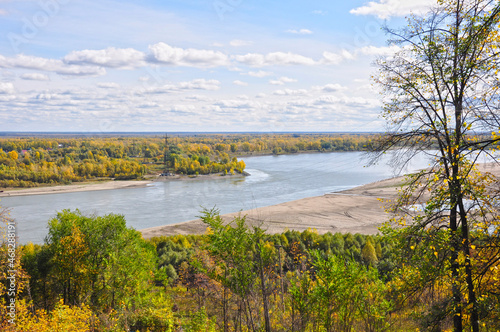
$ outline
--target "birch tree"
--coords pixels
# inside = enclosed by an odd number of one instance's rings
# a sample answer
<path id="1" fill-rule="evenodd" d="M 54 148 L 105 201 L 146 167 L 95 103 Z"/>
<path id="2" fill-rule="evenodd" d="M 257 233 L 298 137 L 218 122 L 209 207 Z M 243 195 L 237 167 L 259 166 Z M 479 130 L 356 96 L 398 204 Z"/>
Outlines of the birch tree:
<path id="1" fill-rule="evenodd" d="M 490 272 L 489 267 L 498 263 L 498 215 L 494 197 L 496 193 L 491 184 L 496 180 L 491 175 L 480 173 L 476 166 L 480 156 L 492 154 L 498 142 L 500 129 L 498 61 L 500 5 L 496 0 L 440 0 L 425 16 L 410 16 L 406 27 L 399 30 L 387 29 L 391 44 L 399 46 L 399 51 L 392 56 L 377 60 L 379 72 L 375 80 L 382 89 L 384 109 L 383 114 L 389 129 L 378 144 L 378 152 L 394 150 L 398 160 L 406 163 L 418 151 L 430 154 L 434 158 L 431 167 L 410 177 L 407 186 L 394 206 L 394 211 L 400 213 L 398 234 L 403 239 L 404 258 L 415 268 L 400 279 L 407 288 L 406 296 L 425 293 L 439 285 L 439 299 L 427 317 L 429 325 L 437 325 L 451 318 L 454 331 L 461 331 L 470 325 L 473 331 L 479 331 L 481 315 L 486 314 L 480 307 L 484 298 L 482 291 L 482 276 Z M 403 208 L 425 201 L 424 209 L 416 215 Z M 479 259 L 486 250 L 489 254 L 488 264 Z"/>

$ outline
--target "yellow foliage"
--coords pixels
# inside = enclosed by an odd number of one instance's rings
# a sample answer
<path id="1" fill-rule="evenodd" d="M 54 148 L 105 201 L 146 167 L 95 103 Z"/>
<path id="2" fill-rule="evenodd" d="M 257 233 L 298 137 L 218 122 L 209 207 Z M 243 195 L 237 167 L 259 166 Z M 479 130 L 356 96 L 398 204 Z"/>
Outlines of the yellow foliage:
<path id="1" fill-rule="evenodd" d="M 18 158 L 18 154 L 17 152 L 13 150 L 14 151 L 11 151 L 7 153 L 10 158 L 14 160 L 17 160 Z"/>
<path id="2" fill-rule="evenodd" d="M 54 310 L 48 314 L 43 310 L 37 310 L 35 314 L 32 314 L 28 309 L 27 305 L 21 300 L 17 307 L 17 311 L 16 332 L 22 332 L 84 332 L 91 331 L 95 319 L 94 315 L 89 307 L 85 305 L 72 307 L 63 304 L 62 299 Z"/>

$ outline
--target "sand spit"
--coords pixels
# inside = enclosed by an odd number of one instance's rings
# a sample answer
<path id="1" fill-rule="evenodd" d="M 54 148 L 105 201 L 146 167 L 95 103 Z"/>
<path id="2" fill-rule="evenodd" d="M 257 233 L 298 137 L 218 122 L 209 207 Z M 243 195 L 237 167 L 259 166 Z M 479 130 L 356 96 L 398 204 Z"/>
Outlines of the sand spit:
<path id="1" fill-rule="evenodd" d="M 288 230 L 304 231 L 310 228 L 315 229 L 321 234 L 329 232 L 376 234 L 380 226 L 389 220 L 389 215 L 384 211 L 390 200 L 395 199 L 404 181 L 404 177 L 397 177 L 372 183 L 340 192 L 326 194 L 321 196 L 306 198 L 280 204 L 234 213 L 226 214 L 221 217 L 228 221 L 239 215 L 246 215 L 248 221 L 254 225 L 259 225 L 270 233 L 278 233 Z M 188 234 L 203 234 L 207 228 L 199 219 L 185 222 L 149 228 L 140 230 L 145 238 L 165 235 Z M 500 165 L 494 163 L 481 165 L 479 170 L 489 172 L 500 178 Z"/>

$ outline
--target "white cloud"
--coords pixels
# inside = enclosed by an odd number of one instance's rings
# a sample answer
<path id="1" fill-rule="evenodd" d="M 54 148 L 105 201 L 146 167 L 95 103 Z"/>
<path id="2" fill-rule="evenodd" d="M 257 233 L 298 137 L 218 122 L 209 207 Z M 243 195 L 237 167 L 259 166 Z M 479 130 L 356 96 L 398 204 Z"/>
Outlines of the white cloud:
<path id="1" fill-rule="evenodd" d="M 39 73 L 27 73 L 20 75 L 21 79 L 28 80 L 44 81 L 48 81 L 49 79 L 48 75 L 43 74 Z"/>
<path id="2" fill-rule="evenodd" d="M 253 42 L 252 41 L 238 40 L 231 40 L 229 44 L 234 47 L 248 46 L 253 44 Z"/>
<path id="3" fill-rule="evenodd" d="M 7 94 L 5 94 L 5 95 L 0 92 L 0 101 L 5 102 L 7 102 L 12 101 L 17 99 L 15 95 Z"/>
<path id="4" fill-rule="evenodd" d="M 0 9 L 0 16 L 6 16 L 8 13 L 5 9 Z"/>
<path id="5" fill-rule="evenodd" d="M 183 98 L 184 100 L 195 101 L 209 101 L 212 99 L 205 95 L 191 95 Z"/>
<path id="6" fill-rule="evenodd" d="M 254 53 L 250 53 L 245 55 L 237 55 L 233 57 L 239 62 L 247 65 L 259 67 L 261 66 L 276 65 L 314 65 L 315 61 L 311 58 L 289 52 L 288 53 L 282 52 L 273 52 L 265 55 L 261 54 Z"/>
<path id="7" fill-rule="evenodd" d="M 322 63 L 328 64 L 332 64 L 336 65 L 341 63 L 342 61 L 347 60 L 351 60 L 355 59 L 355 55 L 347 50 L 343 49 L 338 53 L 334 53 L 326 51 L 322 53 L 323 57 L 321 60 Z"/>
<path id="8" fill-rule="evenodd" d="M 220 88 L 220 83 L 218 80 L 212 79 L 208 80 L 204 79 L 194 79 L 194 80 L 187 82 L 182 82 L 179 84 L 179 88 L 181 89 L 185 89 L 194 90 L 192 89 L 201 90 L 219 90 Z"/>
<path id="9" fill-rule="evenodd" d="M 97 84 L 98 87 L 108 89 L 116 89 L 120 88 L 120 85 L 116 83 L 112 82 L 102 82 Z"/>
<path id="10" fill-rule="evenodd" d="M 155 108 L 161 106 L 158 103 L 150 101 L 145 101 L 137 105 L 137 107 L 142 108 Z"/>
<path id="11" fill-rule="evenodd" d="M 402 48 L 396 45 L 386 46 L 382 46 L 380 47 L 371 45 L 356 49 L 351 52 L 343 48 L 340 52 L 336 53 L 327 51 L 323 52 L 323 56 L 319 63 L 337 65 L 341 63 L 346 60 L 355 60 L 359 54 L 373 56 L 385 56 L 392 55 L 397 52 L 401 50 Z"/>
<path id="12" fill-rule="evenodd" d="M 342 90 L 346 89 L 345 88 L 339 84 L 327 84 L 323 86 L 317 86 L 313 87 L 313 90 L 316 90 L 326 92 L 334 92 Z"/>
<path id="13" fill-rule="evenodd" d="M 65 95 L 60 94 L 55 92 L 54 93 L 44 92 L 46 93 L 41 93 L 37 95 L 36 95 L 35 99 L 40 100 L 69 100 L 70 98 L 69 93 L 68 93 Z"/>
<path id="14" fill-rule="evenodd" d="M 60 60 L 53 59 L 49 59 L 21 54 L 14 57 L 7 58 L 0 55 L 0 67 L 7 68 L 19 68 L 39 70 L 53 72 L 63 75 L 82 76 L 94 76 L 103 75 L 107 72 L 103 67 L 91 66 L 69 65 Z"/>
<path id="15" fill-rule="evenodd" d="M 242 86 L 247 86 L 248 84 L 248 83 L 238 80 L 237 80 L 233 81 L 234 86 L 235 85 Z"/>
<path id="16" fill-rule="evenodd" d="M 287 32 L 287 33 L 303 35 L 308 35 L 314 33 L 311 30 L 307 29 L 302 29 L 298 30 L 294 29 L 290 29 L 285 31 Z"/>
<path id="17" fill-rule="evenodd" d="M 330 84 L 310 89 L 282 89 L 268 94 L 260 93 L 252 96 L 238 95 L 222 98 L 204 92 L 200 95 L 192 94 L 203 89 L 219 89 L 220 81 L 204 79 L 173 83 L 143 91 L 146 95 L 134 93 L 134 89 L 122 88 L 116 90 L 100 89 L 96 87 L 40 90 L 23 92 L 17 91 L 13 94 L 0 94 L 0 114 L 11 124 L 22 123 L 26 125 L 56 116 L 59 120 L 59 130 L 66 129 L 81 130 L 98 127 L 108 131 L 130 130 L 130 126 L 141 124 L 133 130 L 140 130 L 145 126 L 150 129 L 159 130 L 163 127 L 182 128 L 182 130 L 206 130 L 206 126 L 221 129 L 220 124 L 248 130 L 261 130 L 274 127 L 274 123 L 286 123 L 288 129 L 301 130 L 305 127 L 317 130 L 334 130 L 368 128 L 364 124 L 378 114 L 379 106 L 376 105 L 376 99 L 367 99 L 351 96 L 338 96 L 321 92 L 330 89 Z M 15 86 L 3 83 L 0 87 L 1 91 L 13 92 Z M 56 128 L 48 120 L 42 124 L 47 128 Z M 242 114 L 252 114 L 251 119 Z M 331 84 L 335 89 L 340 86 Z"/>
<path id="18" fill-rule="evenodd" d="M 107 71 L 103 68 L 91 66 L 63 66 L 60 68 L 53 71 L 57 73 L 57 74 L 71 76 L 98 76 L 105 75 Z"/>
<path id="19" fill-rule="evenodd" d="M 15 91 L 14 85 L 12 83 L 8 83 L 0 82 L 0 94 L 13 94 Z"/>
<path id="20" fill-rule="evenodd" d="M 269 83 L 273 85 L 283 85 L 287 83 L 289 83 L 298 82 L 296 81 L 298 80 L 283 76 L 276 80 L 270 80 Z"/>
<path id="21" fill-rule="evenodd" d="M 345 97 L 341 99 L 341 102 L 351 107 L 368 107 L 373 108 L 380 107 L 381 103 L 378 99 L 373 99 L 361 97 Z"/>
<path id="22" fill-rule="evenodd" d="M 169 111 L 180 115 L 188 115 L 195 114 L 196 108 L 192 105 L 187 105 L 179 104 L 177 105 L 173 105 Z"/>
<path id="23" fill-rule="evenodd" d="M 220 100 L 213 105 L 223 108 L 243 109 L 247 109 L 252 108 L 258 106 L 258 103 L 255 103 L 250 101 L 244 100 L 238 100 L 233 99 L 229 100 Z"/>
<path id="24" fill-rule="evenodd" d="M 250 54 L 242 55 L 237 55 L 233 57 L 238 61 L 238 62 L 254 66 L 263 66 L 265 61 L 265 59 L 264 55 L 260 54 L 252 53 L 248 53 Z"/>
<path id="25" fill-rule="evenodd" d="M 365 5 L 351 10 L 350 13 L 357 15 L 374 15 L 382 19 L 387 19 L 394 16 L 403 16 L 413 12 L 414 13 L 422 13 L 429 9 L 431 5 L 435 4 L 435 0 L 415 0 L 411 1 L 399 0 L 380 0 L 378 1 L 371 1 Z"/>
<path id="26" fill-rule="evenodd" d="M 63 58 L 64 63 L 75 64 L 94 65 L 106 67 L 130 69 L 144 65 L 145 54 L 144 53 L 131 48 L 119 49 L 112 47 L 101 50 L 90 50 L 74 51 L 70 53 Z"/>
<path id="27" fill-rule="evenodd" d="M 193 79 L 195 80 L 182 82 L 175 84 L 167 84 L 162 86 L 156 87 L 152 87 L 139 91 L 141 92 L 157 94 L 162 93 L 169 93 L 180 92 L 184 90 L 200 90 L 215 91 L 220 89 L 220 81 L 212 79 L 211 80 L 201 79 Z"/>
<path id="28" fill-rule="evenodd" d="M 151 53 L 148 58 L 149 61 L 155 63 L 161 63 L 169 65 L 179 66 L 202 67 L 210 67 L 223 66 L 228 64 L 228 57 L 220 51 L 192 49 L 193 48 L 185 49 L 171 46 L 162 42 L 148 46 Z"/>
<path id="29" fill-rule="evenodd" d="M 335 105 L 339 103 L 339 99 L 337 97 L 329 95 L 325 95 L 327 96 L 321 96 L 314 100 L 314 104 L 317 105 L 323 105 L 328 104 Z"/>
<path id="30" fill-rule="evenodd" d="M 259 70 L 261 71 L 250 71 L 246 74 L 253 77 L 256 77 L 261 78 L 272 75 L 274 73 L 265 71 Z"/>
<path id="31" fill-rule="evenodd" d="M 297 90 L 289 89 L 284 89 L 280 90 L 276 90 L 274 93 L 274 95 L 278 95 L 282 96 L 284 95 L 288 96 L 295 95 L 303 95 L 307 94 L 307 90 L 303 89 L 295 89 Z"/>

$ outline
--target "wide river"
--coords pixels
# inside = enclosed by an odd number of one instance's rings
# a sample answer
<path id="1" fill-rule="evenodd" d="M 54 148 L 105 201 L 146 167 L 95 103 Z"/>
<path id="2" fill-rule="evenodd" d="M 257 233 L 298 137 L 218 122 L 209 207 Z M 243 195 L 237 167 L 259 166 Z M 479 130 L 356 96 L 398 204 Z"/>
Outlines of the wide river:
<path id="1" fill-rule="evenodd" d="M 243 158 L 247 166 L 246 171 L 252 175 L 245 177 L 225 177 L 198 180 L 176 180 L 153 182 L 149 186 L 138 188 L 10 197 L 1 198 L 0 206 L 11 209 L 11 215 L 17 222 L 17 233 L 20 243 L 42 243 L 47 231 L 47 222 L 63 209 L 78 209 L 84 213 L 101 215 L 110 213 L 123 214 L 131 228 L 140 229 L 196 219 L 202 209 L 216 207 L 222 214 L 266 206 L 342 190 L 399 175 L 388 164 L 388 157 L 374 166 L 365 167 L 368 160 L 363 152 L 326 153 L 249 157 Z M 428 166 L 428 162 L 424 156 L 412 159 L 410 170 L 420 169 Z"/>

